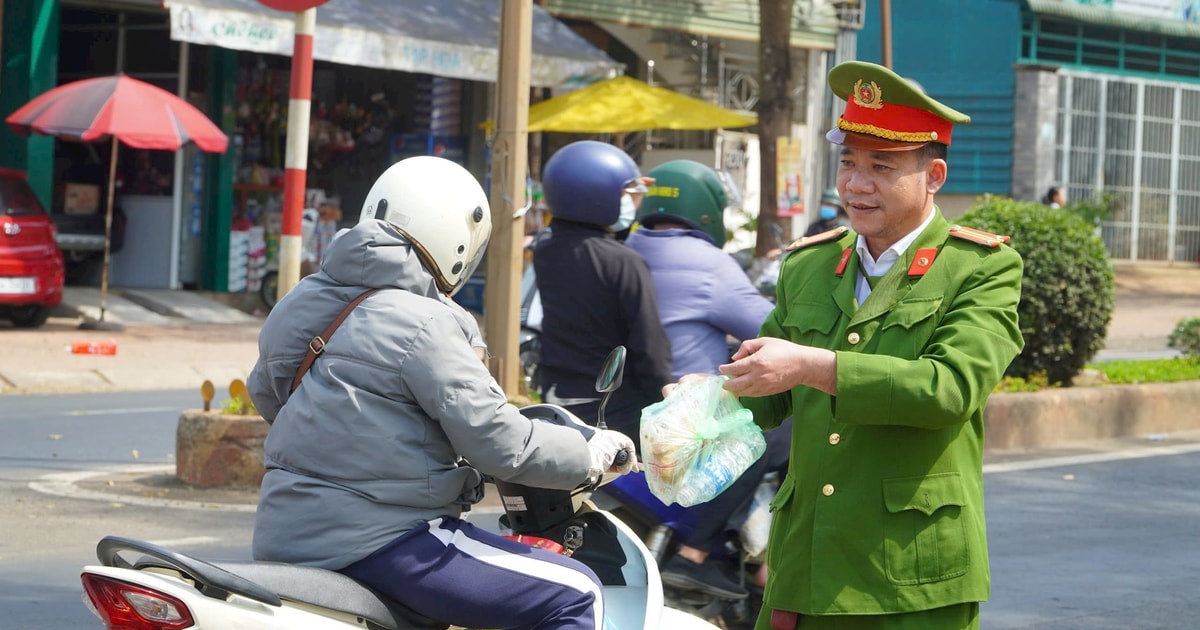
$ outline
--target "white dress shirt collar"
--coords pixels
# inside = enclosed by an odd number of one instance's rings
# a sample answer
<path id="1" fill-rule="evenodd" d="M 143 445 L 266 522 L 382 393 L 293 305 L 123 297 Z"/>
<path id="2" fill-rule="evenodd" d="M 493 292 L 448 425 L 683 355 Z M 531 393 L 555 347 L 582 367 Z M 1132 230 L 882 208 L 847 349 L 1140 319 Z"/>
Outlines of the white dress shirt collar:
<path id="1" fill-rule="evenodd" d="M 856 285 L 856 296 L 860 304 L 869 296 L 871 289 L 864 275 L 878 277 L 886 274 L 900 257 L 929 225 L 938 211 L 934 208 L 919 226 L 892 245 L 881 254 L 878 260 L 872 257 L 867 246 L 865 236 L 858 234 L 856 248 L 861 264 Z"/>

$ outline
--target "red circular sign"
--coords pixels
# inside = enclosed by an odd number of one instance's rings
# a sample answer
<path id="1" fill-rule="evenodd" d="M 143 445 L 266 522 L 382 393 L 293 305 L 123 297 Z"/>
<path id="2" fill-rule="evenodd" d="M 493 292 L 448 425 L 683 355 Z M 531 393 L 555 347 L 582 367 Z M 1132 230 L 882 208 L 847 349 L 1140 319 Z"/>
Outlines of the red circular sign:
<path id="1" fill-rule="evenodd" d="M 329 0 L 259 0 L 261 4 L 276 10 L 292 12 L 301 12 L 321 5 Z"/>

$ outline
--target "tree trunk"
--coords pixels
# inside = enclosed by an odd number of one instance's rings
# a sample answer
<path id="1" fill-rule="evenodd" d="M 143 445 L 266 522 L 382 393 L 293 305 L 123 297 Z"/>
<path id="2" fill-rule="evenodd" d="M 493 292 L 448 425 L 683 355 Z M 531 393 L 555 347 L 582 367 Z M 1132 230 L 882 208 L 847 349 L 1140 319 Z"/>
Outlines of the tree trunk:
<path id="1" fill-rule="evenodd" d="M 760 204 L 755 252 L 760 258 L 779 245 L 779 238 L 775 235 L 776 226 L 783 228 L 783 236 L 787 238 L 790 225 L 783 225 L 777 214 L 777 140 L 790 136 L 793 115 L 792 88 L 792 73 L 790 47 L 790 29 L 794 0 L 759 0 L 760 15 L 758 72 L 760 97 L 757 109 L 758 116 L 760 164 Z"/>

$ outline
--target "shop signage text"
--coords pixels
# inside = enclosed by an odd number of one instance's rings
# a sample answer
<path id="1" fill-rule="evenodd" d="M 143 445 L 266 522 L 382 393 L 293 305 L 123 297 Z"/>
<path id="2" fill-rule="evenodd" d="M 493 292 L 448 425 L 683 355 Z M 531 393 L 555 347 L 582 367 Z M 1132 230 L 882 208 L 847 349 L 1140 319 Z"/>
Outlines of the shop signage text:
<path id="1" fill-rule="evenodd" d="M 246 19 L 229 19 L 215 22 L 211 28 L 213 37 L 223 40 L 230 38 L 243 39 L 261 42 L 273 41 L 278 34 L 271 25 Z"/>
<path id="2" fill-rule="evenodd" d="M 426 46 L 404 45 L 402 49 L 404 55 L 408 57 L 415 68 L 429 68 L 448 69 L 459 68 L 464 64 L 459 51 L 444 49 L 436 50 Z"/>

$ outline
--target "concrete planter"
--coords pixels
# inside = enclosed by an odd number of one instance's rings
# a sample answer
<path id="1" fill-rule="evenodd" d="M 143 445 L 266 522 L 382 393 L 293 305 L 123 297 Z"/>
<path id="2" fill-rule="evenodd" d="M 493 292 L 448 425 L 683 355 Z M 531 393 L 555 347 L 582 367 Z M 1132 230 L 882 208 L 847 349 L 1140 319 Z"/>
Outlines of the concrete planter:
<path id="1" fill-rule="evenodd" d="M 992 394 L 984 416 L 987 450 L 1044 447 L 1097 439 L 1132 437 L 1195 430 L 1200 430 L 1200 381 L 1186 381 L 1175 383 L 1156 383 L 1133 385 L 1110 385 L 1044 390 L 1039 392 Z"/>
<path id="2" fill-rule="evenodd" d="M 259 416 L 233 415 L 197 410 L 184 410 L 178 421 L 176 443 L 176 477 L 182 482 L 201 488 L 226 487 L 259 487 L 264 473 L 263 444 L 270 425 Z"/>

